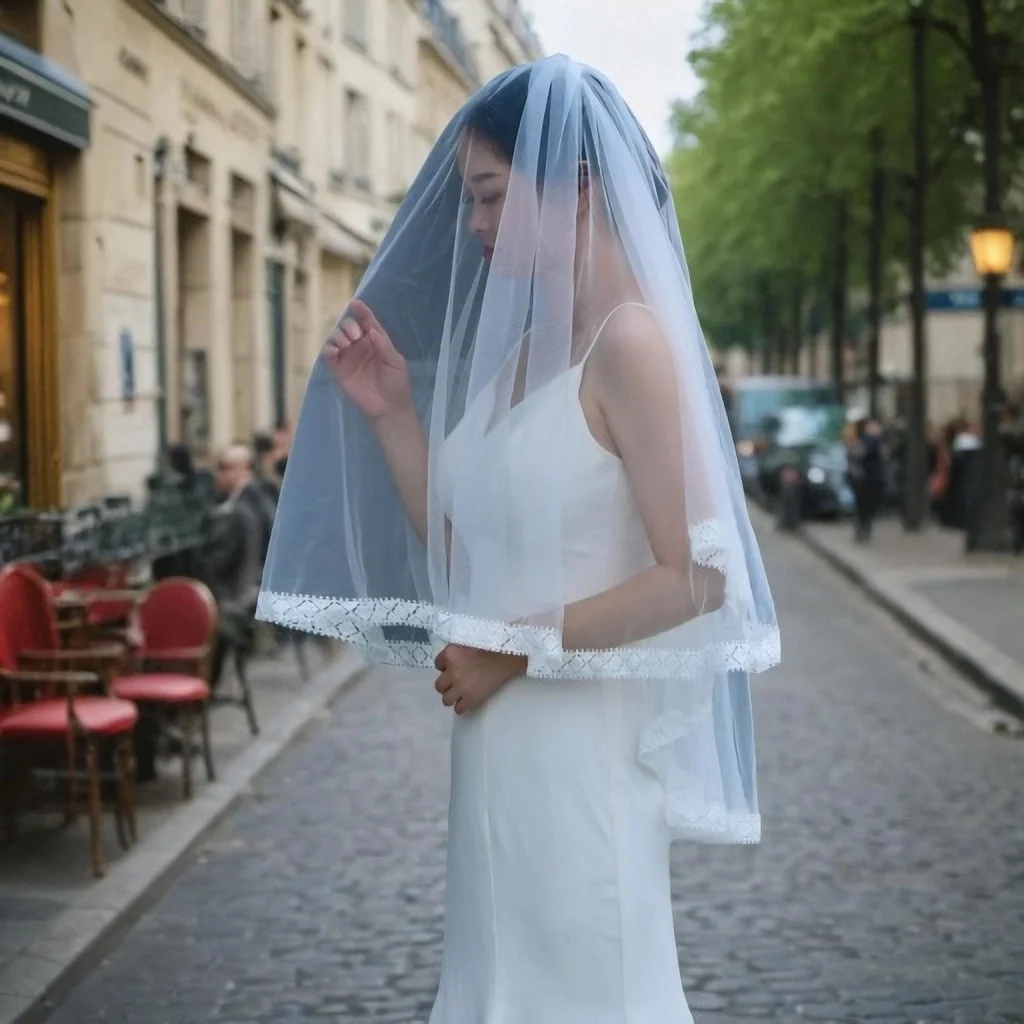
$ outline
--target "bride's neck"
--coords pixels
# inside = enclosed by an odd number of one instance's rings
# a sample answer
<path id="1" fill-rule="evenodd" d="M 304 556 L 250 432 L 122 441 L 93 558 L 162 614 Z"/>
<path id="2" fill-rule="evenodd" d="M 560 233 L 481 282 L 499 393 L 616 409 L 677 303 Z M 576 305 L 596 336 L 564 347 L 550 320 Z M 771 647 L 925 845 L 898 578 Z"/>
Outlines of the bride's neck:
<path id="1" fill-rule="evenodd" d="M 630 266 L 619 246 L 603 238 L 601 242 L 592 246 L 576 275 L 573 317 L 573 335 L 588 344 L 593 332 L 615 308 L 629 301 L 642 301 L 642 293 Z"/>

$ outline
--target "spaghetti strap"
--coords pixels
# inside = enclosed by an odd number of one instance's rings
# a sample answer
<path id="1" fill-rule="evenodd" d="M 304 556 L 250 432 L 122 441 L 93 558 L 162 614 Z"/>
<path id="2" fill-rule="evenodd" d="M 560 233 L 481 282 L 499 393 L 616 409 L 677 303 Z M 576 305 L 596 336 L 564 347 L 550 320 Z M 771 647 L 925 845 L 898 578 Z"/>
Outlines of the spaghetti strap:
<path id="1" fill-rule="evenodd" d="M 576 369 L 582 370 L 590 356 L 602 334 L 605 328 L 614 315 L 624 308 L 630 306 L 636 306 L 645 309 L 649 308 L 646 304 L 635 300 L 631 300 L 619 304 L 610 311 L 598 327 L 591 341 L 584 352 L 582 357 L 576 365 Z"/>

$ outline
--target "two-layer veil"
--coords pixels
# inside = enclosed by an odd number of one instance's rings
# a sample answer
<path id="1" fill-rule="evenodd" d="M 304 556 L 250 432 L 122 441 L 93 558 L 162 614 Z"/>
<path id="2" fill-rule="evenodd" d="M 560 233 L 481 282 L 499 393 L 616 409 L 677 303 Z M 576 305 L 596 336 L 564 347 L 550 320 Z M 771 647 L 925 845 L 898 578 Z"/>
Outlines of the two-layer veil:
<path id="1" fill-rule="evenodd" d="M 356 296 L 372 310 L 410 370 L 416 409 L 426 442 L 425 520 L 414 525 L 372 423 L 340 389 L 324 356 L 313 368 L 290 454 L 259 599 L 259 618 L 354 643 L 373 661 L 425 669 L 449 642 L 528 656 L 528 675 L 555 687 L 600 677 L 630 688 L 649 710 L 638 756 L 665 784 L 667 820 L 674 835 L 709 842 L 757 842 L 759 834 L 749 676 L 778 662 L 780 637 L 765 573 L 747 512 L 722 399 L 698 320 L 669 185 L 651 144 L 615 88 L 599 73 L 559 55 L 504 73 L 466 103 L 439 139 L 406 196 Z M 591 594 L 579 592 L 578 545 L 619 535 L 620 527 L 642 539 L 632 552 L 606 551 L 601 564 L 621 564 L 620 578 L 605 581 L 615 627 L 580 649 L 569 627 Z M 581 509 L 579 468 L 600 457 L 589 445 L 603 445 L 608 467 L 634 492 L 633 523 L 611 523 L 615 511 L 598 498 Z M 492 197 L 485 181 L 466 181 L 474 148 L 505 138 L 512 170 Z M 585 430 L 580 427 L 580 366 L 587 357 L 604 365 Z M 659 351 L 662 369 L 649 399 L 636 363 Z M 677 595 L 652 611 L 646 587 L 655 578 Z M 543 436 L 520 430 L 541 402 L 546 410 Z M 488 238 L 488 202 L 501 207 L 500 228 Z M 631 327 L 602 328 L 608 318 L 625 315 Z M 619 436 L 647 440 L 618 451 Z M 643 419 L 642 431 L 620 421 L 626 414 Z"/>

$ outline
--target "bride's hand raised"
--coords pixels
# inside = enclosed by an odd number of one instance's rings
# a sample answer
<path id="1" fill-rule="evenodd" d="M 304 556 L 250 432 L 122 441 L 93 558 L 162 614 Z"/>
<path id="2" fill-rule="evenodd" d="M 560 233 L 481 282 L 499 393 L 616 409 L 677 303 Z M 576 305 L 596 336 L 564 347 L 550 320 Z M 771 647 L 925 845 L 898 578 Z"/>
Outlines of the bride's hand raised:
<path id="1" fill-rule="evenodd" d="M 411 378 L 405 361 L 370 308 L 360 300 L 353 300 L 338 326 L 325 343 L 324 354 L 333 377 L 343 392 L 369 420 L 377 420 L 412 409 Z"/>

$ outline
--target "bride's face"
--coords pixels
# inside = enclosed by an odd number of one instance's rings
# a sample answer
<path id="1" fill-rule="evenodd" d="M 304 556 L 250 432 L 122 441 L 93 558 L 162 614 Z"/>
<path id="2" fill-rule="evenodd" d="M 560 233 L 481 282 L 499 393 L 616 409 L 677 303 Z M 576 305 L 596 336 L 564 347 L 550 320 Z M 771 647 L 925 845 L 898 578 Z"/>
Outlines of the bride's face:
<path id="1" fill-rule="evenodd" d="M 463 180 L 463 204 L 469 208 L 468 229 L 483 244 L 484 258 L 489 263 L 495 251 L 500 223 L 510 183 L 511 166 L 494 143 L 481 134 L 465 134 L 459 148 L 459 167 Z"/>
<path id="2" fill-rule="evenodd" d="M 483 134 L 466 132 L 459 146 L 458 163 L 463 182 L 463 205 L 468 208 L 467 229 L 482 243 L 484 260 L 490 264 L 498 251 L 498 261 L 494 267 L 512 276 L 529 276 L 544 266 L 565 256 L 564 242 L 574 234 L 579 238 L 588 203 L 577 194 L 575 177 L 572 192 L 564 197 L 564 202 L 574 204 L 560 210 L 549 196 L 546 202 L 547 222 L 556 237 L 542 238 L 540 198 L 536 184 L 527 182 L 519 172 L 515 171 L 499 147 Z M 498 249 L 499 233 L 503 218 L 507 220 Z M 556 230 L 554 225 L 564 225 L 568 231 Z M 577 221 L 574 231 L 570 226 L 575 216 Z"/>

